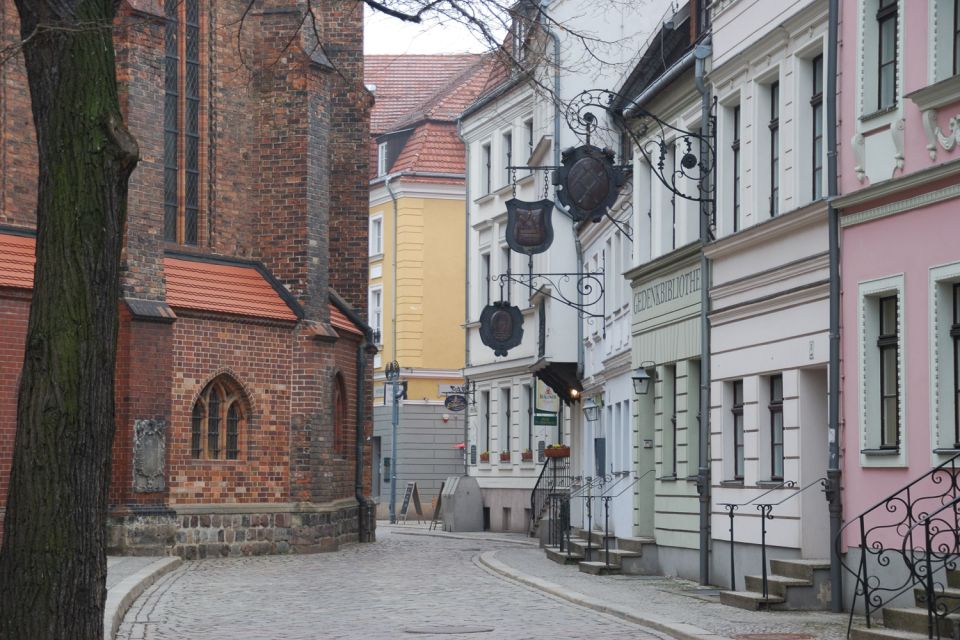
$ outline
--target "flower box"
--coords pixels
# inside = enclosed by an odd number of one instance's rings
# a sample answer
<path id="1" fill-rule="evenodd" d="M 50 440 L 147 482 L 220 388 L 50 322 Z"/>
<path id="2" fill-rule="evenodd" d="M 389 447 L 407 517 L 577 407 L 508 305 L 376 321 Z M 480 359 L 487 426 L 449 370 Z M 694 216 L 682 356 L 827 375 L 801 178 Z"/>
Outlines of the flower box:
<path id="1" fill-rule="evenodd" d="M 532 461 L 533 457 L 533 452 L 531 451 L 526 451 L 521 453 L 521 457 L 522 461 Z"/>
<path id="2" fill-rule="evenodd" d="M 489 462 L 490 454 L 484 452 L 479 454 L 479 458 L 481 462 Z"/>
<path id="3" fill-rule="evenodd" d="M 570 456 L 570 449 L 567 445 L 563 447 L 556 447 L 546 448 L 544 451 L 544 455 L 549 458 L 564 458 Z"/>
<path id="4" fill-rule="evenodd" d="M 501 452 L 500 455 L 500 461 L 503 462 L 510 462 L 511 458 L 511 454 L 508 452 Z"/>

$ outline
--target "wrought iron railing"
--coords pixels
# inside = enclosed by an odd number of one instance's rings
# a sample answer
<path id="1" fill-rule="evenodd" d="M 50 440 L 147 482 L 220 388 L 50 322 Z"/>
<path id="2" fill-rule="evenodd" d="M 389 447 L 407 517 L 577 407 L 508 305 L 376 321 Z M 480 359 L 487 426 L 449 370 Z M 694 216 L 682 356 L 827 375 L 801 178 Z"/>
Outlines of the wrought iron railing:
<path id="1" fill-rule="evenodd" d="M 531 512 L 530 535 L 535 535 L 540 521 L 547 511 L 550 504 L 550 495 L 569 491 L 572 481 L 572 476 L 569 457 L 558 458 L 550 457 L 543 466 L 534 488 L 531 493 Z"/>
<path id="2" fill-rule="evenodd" d="M 855 578 L 854 600 L 851 604 L 848 631 L 852 625 L 857 601 L 863 597 L 865 623 L 868 628 L 872 625 L 874 613 L 893 600 L 916 587 L 924 588 L 928 615 L 931 623 L 930 638 L 939 630 L 933 618 L 949 613 L 945 606 L 938 609 L 938 600 L 944 603 L 945 599 L 936 597 L 936 591 L 942 593 L 946 579 L 941 576 L 954 568 L 960 548 L 958 522 L 960 453 L 920 476 L 847 522 L 841 529 L 834 543 L 844 569 Z M 852 534 L 848 528 L 855 532 L 857 542 L 848 548 L 859 548 L 860 554 L 856 569 L 852 568 L 842 552 L 845 539 Z M 879 567 L 882 571 L 873 572 L 874 567 Z"/>
<path id="3" fill-rule="evenodd" d="M 609 507 L 610 501 L 622 495 L 633 487 L 644 477 L 648 474 L 652 473 L 656 469 L 650 469 L 642 475 L 623 485 L 629 479 L 632 474 L 628 471 L 623 472 L 618 480 L 606 486 L 600 497 L 603 502 L 604 508 L 604 549 L 605 565 L 610 568 L 610 550 L 609 546 L 610 542 L 609 527 Z"/>

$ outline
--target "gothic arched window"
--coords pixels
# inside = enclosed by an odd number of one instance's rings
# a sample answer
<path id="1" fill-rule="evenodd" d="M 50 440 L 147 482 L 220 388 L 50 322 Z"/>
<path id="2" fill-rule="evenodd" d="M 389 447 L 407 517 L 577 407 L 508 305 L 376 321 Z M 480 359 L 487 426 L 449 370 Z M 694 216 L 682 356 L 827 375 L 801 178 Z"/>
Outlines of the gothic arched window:
<path id="1" fill-rule="evenodd" d="M 240 447 L 240 435 L 246 425 L 248 411 L 243 393 L 239 386 L 227 376 L 220 376 L 208 384 L 194 404 L 191 421 L 191 456 L 196 459 L 222 459 L 231 460 L 238 459 Z"/>
<path id="2" fill-rule="evenodd" d="M 342 374 L 337 373 L 334 379 L 334 452 L 344 455 L 346 447 L 347 413 L 347 397 L 346 388 Z"/>

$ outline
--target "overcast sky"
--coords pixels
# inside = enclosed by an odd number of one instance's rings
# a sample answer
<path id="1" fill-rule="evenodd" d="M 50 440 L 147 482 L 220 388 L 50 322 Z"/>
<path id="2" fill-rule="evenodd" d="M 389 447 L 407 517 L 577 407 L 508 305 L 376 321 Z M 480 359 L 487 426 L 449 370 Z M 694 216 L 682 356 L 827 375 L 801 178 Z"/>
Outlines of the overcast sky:
<path id="1" fill-rule="evenodd" d="M 369 54 L 424 54 L 447 53 L 480 52 L 487 50 L 489 46 L 478 41 L 467 29 L 456 23 L 438 24 L 412 24 L 366 9 L 364 53 Z"/>

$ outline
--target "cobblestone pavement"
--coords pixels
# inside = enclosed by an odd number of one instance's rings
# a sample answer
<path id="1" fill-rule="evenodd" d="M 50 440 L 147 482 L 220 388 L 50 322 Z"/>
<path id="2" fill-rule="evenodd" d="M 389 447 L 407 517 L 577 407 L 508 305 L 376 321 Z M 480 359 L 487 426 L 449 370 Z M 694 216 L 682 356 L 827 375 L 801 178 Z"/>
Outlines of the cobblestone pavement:
<path id="1" fill-rule="evenodd" d="M 614 617 L 587 609 L 499 577 L 482 567 L 477 560 L 480 552 L 516 547 L 505 542 L 399 535 L 380 529 L 377 543 L 352 546 L 332 554 L 215 559 L 190 562 L 164 577 L 142 595 L 129 610 L 117 636 L 121 640 L 264 639 L 285 640 L 355 638 L 480 638 L 515 639 L 570 638 L 654 640 L 665 636 Z"/>
<path id="2" fill-rule="evenodd" d="M 846 637 L 847 614 L 833 614 L 826 612 L 775 611 L 748 611 L 720 604 L 716 589 L 704 589 L 694 582 L 680 579 L 655 576 L 594 576 L 581 573 L 576 566 L 564 566 L 548 560 L 541 549 L 514 546 L 496 550 L 494 558 L 517 572 L 560 585 L 565 588 L 623 608 L 639 615 L 669 619 L 675 622 L 693 625 L 722 636 L 734 637 L 739 634 L 794 633 L 825 640 L 840 640 Z"/>

